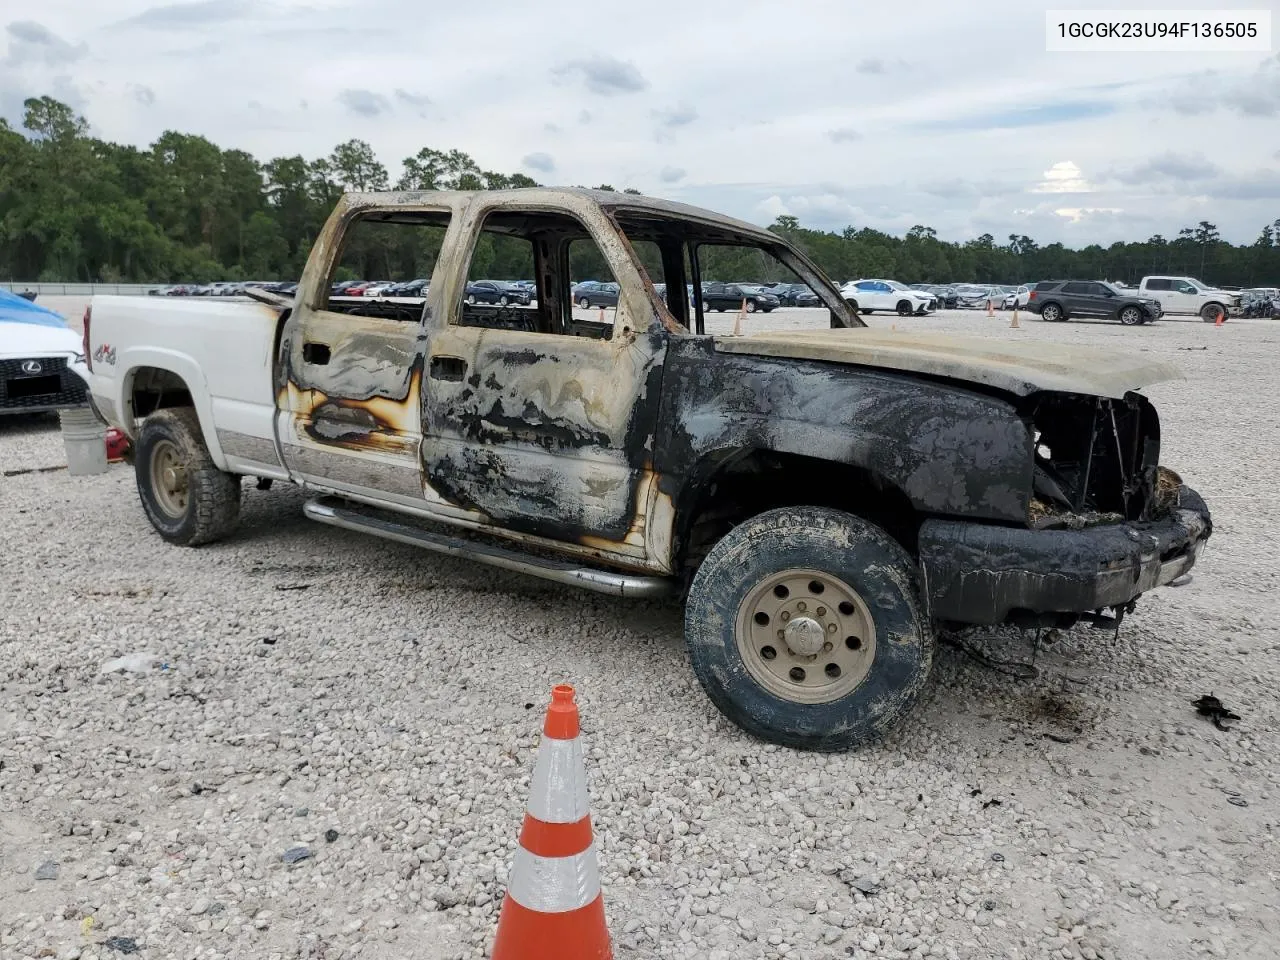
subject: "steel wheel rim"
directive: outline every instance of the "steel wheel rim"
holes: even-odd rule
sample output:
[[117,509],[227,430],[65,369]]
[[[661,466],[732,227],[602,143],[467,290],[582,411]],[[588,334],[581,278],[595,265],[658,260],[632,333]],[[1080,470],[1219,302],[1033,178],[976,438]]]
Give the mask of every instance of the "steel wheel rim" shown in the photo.
[[189,477],[186,463],[179,449],[171,440],[163,439],[155,442],[150,460],[151,487],[158,506],[170,518],[179,519],[186,514],[189,500]]
[[735,634],[739,654],[751,677],[770,694],[793,703],[820,704],[841,699],[859,687],[875,662],[876,630],[869,610],[859,593],[838,577],[813,569],[794,568],[767,575],[748,591],[739,606]]

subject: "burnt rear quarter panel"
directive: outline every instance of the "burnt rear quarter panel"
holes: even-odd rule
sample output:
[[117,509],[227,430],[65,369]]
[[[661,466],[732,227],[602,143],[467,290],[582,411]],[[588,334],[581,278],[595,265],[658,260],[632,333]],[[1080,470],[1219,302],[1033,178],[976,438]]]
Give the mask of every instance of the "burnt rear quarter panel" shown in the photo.
[[666,361],[655,462],[667,492],[679,506],[691,502],[698,486],[727,454],[740,450],[763,450],[813,457],[864,468],[905,494],[916,510],[924,514],[1025,523],[1031,493],[1033,461],[1031,432],[1010,402],[948,383],[862,367],[816,361],[760,357],[716,352],[710,337],[671,337]]

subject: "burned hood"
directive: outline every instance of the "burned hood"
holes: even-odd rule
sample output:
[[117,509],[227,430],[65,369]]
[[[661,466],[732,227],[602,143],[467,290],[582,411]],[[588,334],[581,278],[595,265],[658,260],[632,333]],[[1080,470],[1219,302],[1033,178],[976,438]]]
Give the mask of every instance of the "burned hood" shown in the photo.
[[1008,339],[992,339],[925,332],[906,332],[869,328],[765,332],[738,337],[716,337],[715,350],[728,353],[813,360],[886,369],[933,376],[987,386],[1021,396],[1043,391],[1051,391],[1120,398],[1131,390],[1183,376],[1176,367],[1131,353],[1075,345]]

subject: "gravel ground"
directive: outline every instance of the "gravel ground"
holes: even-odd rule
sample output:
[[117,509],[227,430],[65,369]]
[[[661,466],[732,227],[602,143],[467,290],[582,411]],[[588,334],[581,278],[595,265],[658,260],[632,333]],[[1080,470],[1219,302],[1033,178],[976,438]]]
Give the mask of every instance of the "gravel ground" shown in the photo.
[[[579,687],[606,904],[617,957],[1274,958],[1280,951],[1280,859],[1277,850],[1280,511],[1270,478],[1280,447],[1275,387],[1280,325],[1236,320],[1221,328],[1175,319],[1135,330],[1095,322],[1008,330],[1008,318],[946,313],[923,319],[871,318],[872,322],[1125,347],[1176,361],[1188,379],[1151,388],[1164,420],[1164,459],[1208,498],[1217,529],[1191,585],[1150,594],[1118,634],[1077,627],[1041,651],[1034,681],[1001,675],[946,647],[919,709],[883,746],[843,755],[802,754],[753,742],[717,715],[688,669],[676,604],[615,601],[307,523],[296,489],[246,490],[241,528],[228,542],[193,550],[166,546],[144,520],[126,464],[86,479],[56,471],[0,476],[0,525],[5,530],[0,591],[0,957],[161,958],[470,958],[485,954],[525,803],[543,705],[556,681]],[[0,472],[62,464],[56,420],[0,418]],[[1189,701],[1212,691],[1245,718],[1229,733],[1196,716]],[[1015,634],[970,637],[992,657],[1026,657]],[[99,673],[110,658],[150,653],[159,663],[146,673]],[[750,318],[748,328],[820,324],[817,310]],[[310,856],[290,865],[282,855],[301,846]]]

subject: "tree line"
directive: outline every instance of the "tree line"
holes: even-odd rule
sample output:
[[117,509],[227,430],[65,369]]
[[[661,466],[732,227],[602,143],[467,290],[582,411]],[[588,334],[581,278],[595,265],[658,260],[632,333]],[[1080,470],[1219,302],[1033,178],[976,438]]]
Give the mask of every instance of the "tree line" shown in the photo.
[[[243,150],[223,149],[204,137],[168,130],[146,149],[93,138],[85,119],[66,104],[47,96],[25,100],[21,130],[0,119],[0,277],[14,281],[123,282],[205,282],[222,279],[297,279],[319,230],[343,191],[393,189],[490,189],[538,185],[528,176],[484,170],[464,151],[424,148],[405,161],[395,182],[368,144],[355,138],[335,147],[328,156],[309,160],[298,154],[261,161]],[[871,228],[849,226],[838,232],[807,229],[795,217],[779,216],[770,228],[798,245],[837,282],[858,277],[890,277],[906,282],[966,282],[1015,283],[1048,278],[1099,278],[1132,282],[1151,272],[1194,275],[1209,283],[1248,286],[1280,283],[1280,218],[1263,226],[1255,243],[1235,246],[1222,240],[1215,225],[1205,220],[1172,236],[1071,249],[1059,243],[1041,246],[1028,236],[1011,234],[1005,244],[988,234],[960,243],[940,240],[933,228],[918,224],[900,238]],[[436,240],[407,238],[398,230],[394,242],[372,230],[344,255],[343,273],[370,279],[400,279],[428,275],[439,247]],[[703,273],[708,280],[783,279],[759,274],[759,260],[728,249],[708,254]],[[499,278],[518,264],[499,246],[477,252]]]

